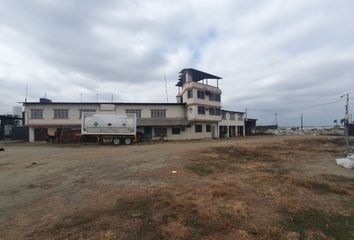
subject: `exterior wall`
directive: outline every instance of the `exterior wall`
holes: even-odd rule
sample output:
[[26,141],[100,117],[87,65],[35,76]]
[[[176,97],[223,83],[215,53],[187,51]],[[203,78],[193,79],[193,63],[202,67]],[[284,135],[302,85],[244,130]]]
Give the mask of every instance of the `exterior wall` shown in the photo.
[[35,140],[34,137],[34,127],[29,127],[29,142],[33,142]]
[[[211,129],[213,126],[215,130],[215,137],[219,136],[218,135],[218,127],[216,123],[195,123],[202,126],[202,132],[195,132],[195,124],[193,124],[192,125],[188,127],[184,127],[184,131],[181,131],[180,134],[172,134],[172,127],[167,127],[167,136],[162,139],[167,140],[188,140],[199,139],[212,138],[212,132],[206,132],[206,125],[211,125]],[[160,138],[161,137],[156,137],[153,135],[152,139],[155,140],[159,140]],[[153,128],[153,133],[154,131],[154,126]]]
[[238,120],[238,116],[236,115],[239,113],[235,113],[235,120],[230,120],[230,113],[228,112],[226,112],[226,119],[222,119],[220,123],[218,124],[221,126],[244,126],[244,119],[242,116],[242,120]]
[[[55,125],[59,126],[68,125],[81,125],[80,109],[94,109],[98,112],[110,113],[125,114],[125,109],[141,109],[141,118],[151,118],[151,109],[166,109],[166,118],[185,118],[185,105],[138,105],[140,104],[132,105],[116,105],[110,106],[113,108],[108,108],[110,104],[48,104],[33,104],[25,107],[25,124],[30,126],[33,125]],[[54,119],[54,109],[69,109],[68,115],[68,119]],[[31,119],[30,117],[31,115],[30,110],[33,109],[43,109],[43,119]],[[112,109],[110,110],[103,110],[105,109]]]
[[[204,92],[208,91],[216,94],[220,94],[220,99],[221,97],[221,91],[219,88],[205,84],[200,83],[196,82],[186,82],[183,87],[180,96],[182,96],[183,101],[187,106],[187,110],[186,115],[188,120],[193,121],[213,121],[217,122],[221,120],[221,116],[214,115],[210,115],[208,110],[205,111],[205,114],[198,114],[198,106],[203,106],[207,109],[210,107],[221,108],[221,100],[219,101],[209,100],[209,96],[205,94],[205,98],[203,99],[198,98],[198,93],[197,95],[198,90],[204,91]],[[191,98],[188,98],[188,91],[192,91],[193,93]]]
[[[209,100],[209,96],[205,95],[205,99],[199,99],[197,96],[197,92],[198,90],[207,91],[219,94],[221,95],[222,92],[219,88],[212,86],[196,82],[190,82],[188,83],[187,83],[183,86],[181,95],[183,96],[183,101],[188,104],[191,104],[196,103],[194,104],[208,105],[221,107],[221,101],[217,101]],[[193,96],[192,98],[188,98],[188,90],[192,90],[193,92]]]
[[[219,126],[222,127],[226,127],[227,129],[227,133],[226,137],[230,137],[229,134],[229,128],[232,127],[236,127],[235,130],[236,136],[240,136],[241,133],[238,131],[238,127],[242,127],[243,131],[242,132],[242,136],[245,136],[245,129],[244,116],[242,113],[234,112],[235,116],[235,120],[231,120],[230,117],[230,113],[232,113],[228,111],[224,111],[222,112],[226,113],[226,119],[223,119],[219,122]],[[242,120],[239,120],[239,115],[241,114],[242,116]]]
[[209,111],[207,110],[205,111],[205,115],[201,114],[198,114],[198,105],[191,105],[187,106],[187,112],[188,120],[197,121],[214,121],[216,122],[221,121],[221,116],[215,115],[209,115]]

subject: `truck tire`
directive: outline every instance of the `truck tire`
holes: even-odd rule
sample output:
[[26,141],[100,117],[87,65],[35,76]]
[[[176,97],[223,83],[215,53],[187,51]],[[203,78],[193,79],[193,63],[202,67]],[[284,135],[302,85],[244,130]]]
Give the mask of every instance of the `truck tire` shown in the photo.
[[121,139],[117,137],[113,138],[112,143],[115,145],[117,145],[121,144]]
[[132,144],[132,139],[128,137],[124,139],[124,142],[127,146],[128,145]]

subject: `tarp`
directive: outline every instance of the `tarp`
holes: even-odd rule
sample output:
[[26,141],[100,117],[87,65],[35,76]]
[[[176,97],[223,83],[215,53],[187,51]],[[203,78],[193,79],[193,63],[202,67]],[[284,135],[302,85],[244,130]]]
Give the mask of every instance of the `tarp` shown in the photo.
[[345,167],[343,168],[352,169],[354,168],[354,155],[350,155],[346,158],[344,158],[336,159],[336,163],[339,165]]

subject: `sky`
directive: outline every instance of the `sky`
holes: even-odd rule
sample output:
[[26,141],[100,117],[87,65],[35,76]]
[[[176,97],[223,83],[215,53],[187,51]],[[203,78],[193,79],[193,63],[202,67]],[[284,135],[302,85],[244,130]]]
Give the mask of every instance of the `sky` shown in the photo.
[[173,1],[145,0],[141,1],[89,0],[82,1],[76,0],[65,1],[55,0],[1,0],[0,15],[0,114],[11,113],[13,107],[25,99],[26,83],[28,87],[27,101],[35,101],[44,96],[56,101],[95,101],[98,93],[99,101],[108,101],[112,98],[118,102],[167,102],[163,75],[166,75],[169,102],[175,102],[177,91],[176,84],[179,71],[184,68],[195,68],[222,77],[220,81],[223,108],[230,110],[247,111],[248,117],[259,119],[258,124],[273,124],[277,112],[278,124],[285,126],[299,126],[302,112],[305,125],[331,125],[335,119],[343,119],[345,102],[341,95],[350,91],[350,112],[354,103],[354,0],[267,0],[225,0],[211,1],[201,0],[191,1],[185,0]]

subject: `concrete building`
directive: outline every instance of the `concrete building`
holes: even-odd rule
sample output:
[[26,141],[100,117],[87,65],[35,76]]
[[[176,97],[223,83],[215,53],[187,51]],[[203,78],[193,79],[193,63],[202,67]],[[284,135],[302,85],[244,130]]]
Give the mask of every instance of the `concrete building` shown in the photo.
[[[222,92],[219,88],[218,81],[222,78],[194,69],[183,69],[180,73],[178,81],[176,85],[178,88],[177,103],[136,103],[114,102],[110,103],[102,102],[53,102],[47,99],[42,99],[38,102],[27,102],[23,103],[25,110],[25,125],[29,127],[29,141],[43,141],[47,140],[48,136],[52,136],[62,128],[80,129],[82,112],[98,112],[124,114],[125,113],[135,113],[137,117],[137,130],[142,139],[147,140],[165,139],[166,140],[181,140],[211,138],[230,137],[244,135],[245,131],[244,128],[243,113],[224,110],[221,110],[221,96]],[[226,134],[220,135],[220,131],[226,130]],[[226,119],[221,119],[224,113],[226,114]]]
[[220,138],[225,138],[239,136],[245,136],[245,134],[244,113],[235,111],[222,110],[221,115],[221,121],[219,124],[219,129],[220,127],[219,134]]

